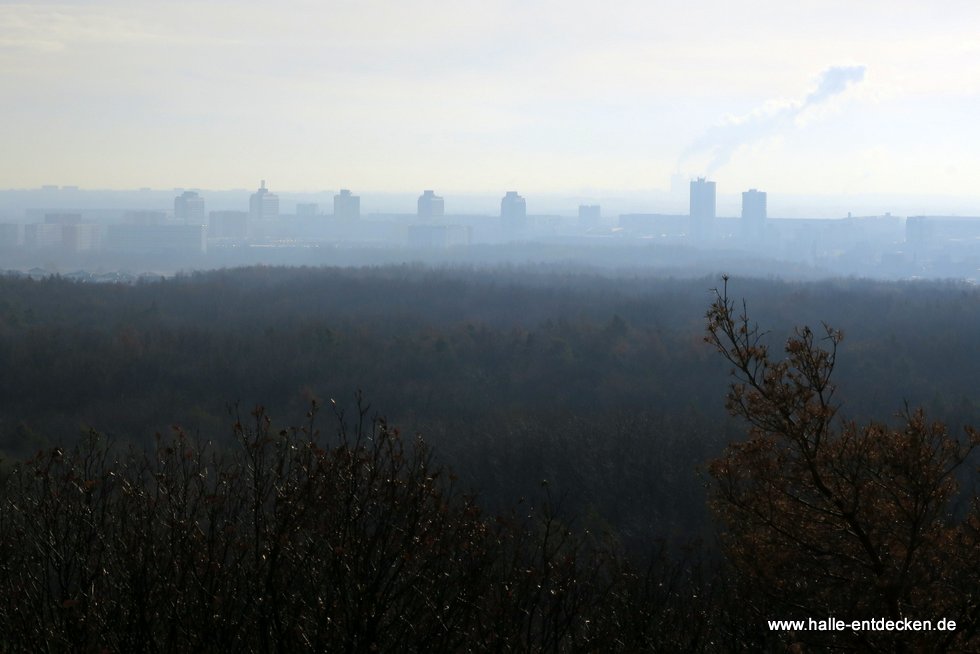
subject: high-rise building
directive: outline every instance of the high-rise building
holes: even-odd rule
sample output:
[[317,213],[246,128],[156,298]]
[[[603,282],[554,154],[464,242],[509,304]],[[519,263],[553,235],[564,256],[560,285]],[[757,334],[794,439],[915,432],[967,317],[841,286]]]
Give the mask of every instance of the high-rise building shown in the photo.
[[339,193],[334,196],[334,217],[340,219],[358,219],[360,216],[360,197],[352,195],[351,191],[347,189],[341,189]]
[[319,205],[316,203],[298,203],[296,206],[296,216],[316,216],[319,212]]
[[279,200],[278,195],[270,192],[266,187],[265,180],[262,180],[260,188],[250,197],[249,216],[251,221],[257,221],[273,219],[277,218],[279,214]]
[[715,219],[716,207],[716,184],[712,181],[708,181],[704,178],[698,178],[690,182],[690,217],[695,220],[699,219],[709,221]]
[[750,190],[742,193],[742,212],[741,217],[743,221],[750,222],[762,222],[766,220],[767,216],[767,194],[751,188]]
[[767,218],[767,194],[754,189],[742,193],[742,204],[741,219],[743,237],[751,239],[757,239],[762,237],[765,227],[765,222]]
[[436,196],[433,190],[425,190],[422,196],[418,197],[417,209],[417,215],[421,218],[432,218],[444,216],[444,199],[440,196]]
[[501,201],[501,218],[503,227],[507,229],[518,229],[526,226],[526,200],[515,191],[508,191]]
[[716,189],[715,182],[708,181],[704,178],[698,178],[690,182],[690,214],[692,235],[696,238],[701,239],[709,235],[716,215]]
[[197,191],[186,191],[174,199],[174,215],[177,222],[182,224],[205,225],[205,204],[204,199]]

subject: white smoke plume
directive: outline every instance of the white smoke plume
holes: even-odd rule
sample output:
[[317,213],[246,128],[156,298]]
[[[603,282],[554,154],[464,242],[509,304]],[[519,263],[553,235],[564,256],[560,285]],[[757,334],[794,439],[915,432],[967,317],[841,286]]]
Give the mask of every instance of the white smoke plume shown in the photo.
[[865,66],[840,66],[828,68],[821,73],[817,87],[802,100],[780,105],[769,105],[743,116],[732,118],[723,124],[711,127],[682,154],[678,163],[678,170],[689,157],[706,153],[711,157],[705,171],[708,176],[728,162],[738,147],[758,141],[786,126],[791,125],[796,118],[809,108],[824,102],[830,98],[843,92],[851,85],[863,81],[865,73]]

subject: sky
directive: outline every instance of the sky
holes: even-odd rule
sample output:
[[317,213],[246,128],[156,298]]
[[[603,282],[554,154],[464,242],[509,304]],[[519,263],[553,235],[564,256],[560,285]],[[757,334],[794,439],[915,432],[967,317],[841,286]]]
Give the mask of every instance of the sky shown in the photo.
[[150,2],[139,0],[11,3],[0,1],[0,188],[32,188],[48,183],[86,188],[253,188],[264,178],[272,188],[299,191],[343,188],[398,192],[432,188],[440,192],[596,193],[603,190],[667,189],[674,180],[707,174],[726,192],[758,187],[771,193],[972,195],[980,177],[980,2],[830,1],[781,2],[682,1],[391,1],[387,0]]

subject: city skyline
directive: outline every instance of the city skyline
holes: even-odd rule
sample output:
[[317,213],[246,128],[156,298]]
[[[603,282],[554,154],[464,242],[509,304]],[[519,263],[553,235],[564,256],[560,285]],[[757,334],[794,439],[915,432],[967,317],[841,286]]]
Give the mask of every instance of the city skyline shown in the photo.
[[330,260],[336,251],[363,248],[369,259],[429,256],[510,256],[525,248],[571,248],[582,261],[623,264],[622,258],[610,259],[611,248],[632,257],[649,246],[677,248],[676,252],[659,251],[649,263],[664,265],[668,258],[692,271],[723,256],[728,266],[748,266],[757,274],[759,262],[802,274],[799,265],[812,267],[813,274],[831,270],[841,274],[893,277],[954,276],[976,283],[980,249],[980,218],[939,212],[899,215],[889,212],[794,220],[769,220],[768,193],[754,188],[742,192],[739,216],[720,211],[716,183],[711,179],[699,177],[689,182],[687,211],[659,211],[651,205],[638,212],[623,212],[593,203],[579,203],[573,216],[529,209],[525,197],[512,189],[499,196],[499,213],[472,213],[455,203],[459,196],[450,195],[450,212],[446,212],[445,197],[428,188],[392,212],[361,212],[361,196],[348,188],[332,195],[332,214],[320,210],[320,197],[293,196],[282,211],[279,194],[263,178],[254,193],[217,193],[217,208],[211,208],[210,193],[192,190],[86,193],[76,188],[48,188],[20,193],[0,192],[0,197],[20,201],[22,214],[0,224],[0,251],[22,270],[47,271],[61,257],[66,265],[79,266],[75,279],[95,279],[84,269],[99,257],[97,266],[133,257],[167,267],[282,262],[294,264]]
[[940,9],[907,2],[748,3],[735,12],[725,3],[619,3],[614,9],[583,3],[346,3],[323,7],[316,3],[155,3],[100,0],[93,2],[6,4],[0,20],[0,79],[6,94],[0,188],[26,188],[57,184],[94,188],[177,187],[238,188],[258,171],[284,189],[323,188],[322,179],[338,179],[353,188],[406,192],[434,186],[448,194],[520,187],[526,194],[669,189],[671,176],[708,176],[729,189],[763,188],[777,193],[969,195],[980,168],[973,155],[980,136],[974,117],[980,105],[980,48],[972,34],[980,9],[970,3],[945,3]]
[[[87,188],[70,185],[49,184],[27,189],[0,189],[0,220],[21,222],[25,211],[36,211],[40,207],[69,210],[150,207],[159,210],[173,208],[176,194],[195,193],[208,198],[208,207],[228,211],[250,208],[250,198],[263,181],[256,178],[255,184],[241,184],[234,188],[206,188],[199,186],[164,188]],[[855,215],[980,215],[980,197],[937,196],[904,194],[804,195],[787,194],[764,189],[768,197],[768,216],[776,218],[809,218],[832,219]],[[671,190],[609,192],[593,190],[583,193],[526,192],[523,185],[516,186],[529,200],[529,213],[576,216],[581,205],[601,204],[611,214],[646,212],[687,213],[689,206],[689,184],[697,179],[676,176]],[[284,189],[272,183],[284,203],[282,211],[288,214],[291,207],[301,214],[328,214],[337,194],[347,190],[337,186],[308,190]],[[448,213],[494,215],[498,213],[501,196],[506,193],[506,187],[478,192],[439,192]],[[421,189],[396,192],[357,188],[357,199],[365,201],[361,214],[415,212]],[[718,185],[716,196],[718,216],[735,217],[741,213],[744,193],[757,187],[734,188]]]

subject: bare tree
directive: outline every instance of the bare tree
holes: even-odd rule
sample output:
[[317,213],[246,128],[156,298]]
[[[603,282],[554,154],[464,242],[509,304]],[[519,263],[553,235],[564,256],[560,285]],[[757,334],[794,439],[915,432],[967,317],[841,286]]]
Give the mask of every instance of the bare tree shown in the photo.
[[739,312],[728,295],[727,276],[707,314],[707,339],[734,368],[726,405],[732,414],[748,422],[749,439],[730,445],[724,456],[712,463],[713,509],[724,525],[724,544],[739,583],[751,589],[747,596],[759,621],[777,618],[931,620],[956,620],[956,631],[904,633],[857,631],[787,634],[791,641],[832,643],[874,651],[975,651],[980,645],[976,629],[980,580],[976,501],[967,517],[954,517],[953,504],[958,490],[956,475],[980,440],[977,430],[967,428],[965,442],[951,437],[945,425],[927,421],[922,411],[905,407],[897,427],[876,422],[860,425],[840,417],[832,377],[843,333],[824,325],[819,337],[809,327],[798,328],[785,344],[785,356],[777,359],[770,353],[766,333],[749,319],[744,301]]

